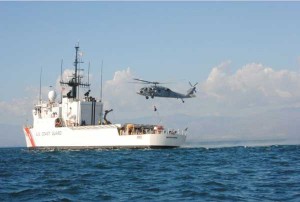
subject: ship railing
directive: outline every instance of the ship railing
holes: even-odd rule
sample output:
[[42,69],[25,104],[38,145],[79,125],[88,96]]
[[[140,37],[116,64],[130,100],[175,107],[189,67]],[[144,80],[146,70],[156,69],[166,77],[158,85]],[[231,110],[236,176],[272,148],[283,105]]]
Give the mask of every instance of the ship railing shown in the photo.
[[187,129],[182,130],[178,129],[177,130],[171,129],[167,129],[169,130],[163,130],[162,132],[163,134],[174,135],[182,135],[186,136],[188,133],[187,134]]
[[68,127],[73,130],[79,130],[90,129],[103,128],[101,129],[106,128],[117,128],[120,126],[117,124],[114,124],[110,125],[95,125],[79,126],[74,126]]
[[178,129],[176,130],[172,129],[168,130],[157,130],[149,129],[145,129],[141,131],[139,130],[135,130],[130,132],[122,130],[120,131],[120,135],[137,135],[154,134],[159,134],[176,135],[181,135],[185,136],[189,133],[187,133],[187,129],[182,130]]
[[118,128],[119,134],[122,135],[136,135],[153,134],[157,134],[176,135],[181,135],[185,136],[188,134],[187,129],[182,130],[178,129],[177,130],[173,129],[163,130],[145,129],[141,130],[134,130],[130,132],[129,132],[125,130],[120,130],[120,125],[118,124],[114,124],[110,125],[99,125],[81,126],[75,126],[69,127],[70,129],[75,130],[93,129],[98,128]]

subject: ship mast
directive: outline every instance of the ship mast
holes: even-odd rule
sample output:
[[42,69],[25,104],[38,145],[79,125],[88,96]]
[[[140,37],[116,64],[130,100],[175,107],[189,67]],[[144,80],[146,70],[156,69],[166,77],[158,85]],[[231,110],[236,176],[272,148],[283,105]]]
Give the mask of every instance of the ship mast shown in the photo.
[[72,88],[70,92],[67,95],[68,98],[78,99],[79,95],[78,96],[79,88],[80,87],[88,87],[91,85],[88,83],[82,83],[80,78],[78,65],[80,64],[78,63],[84,63],[81,61],[79,61],[78,55],[79,49],[79,45],[78,43],[75,47],[76,52],[75,53],[75,57],[74,66],[75,70],[73,75],[71,79],[67,82],[64,82],[62,79],[60,83],[62,85],[67,85]]
[[78,74],[78,55],[79,45],[76,45],[75,47],[76,51],[74,64],[75,68],[74,77],[74,83],[71,85],[69,86],[72,86],[72,94],[73,98],[77,98],[77,91],[79,83]]

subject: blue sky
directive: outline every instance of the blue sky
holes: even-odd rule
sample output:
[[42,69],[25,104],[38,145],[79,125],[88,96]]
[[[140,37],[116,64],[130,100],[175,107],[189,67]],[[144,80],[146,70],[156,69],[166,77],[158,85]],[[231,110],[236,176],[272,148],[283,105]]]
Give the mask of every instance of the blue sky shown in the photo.
[[[108,81],[105,94],[115,102],[106,103],[113,108],[142,106],[136,109],[136,113],[146,105],[145,100],[135,94],[136,86],[132,87],[124,86],[124,77],[138,77],[143,79],[160,81],[177,80],[181,83],[171,88],[186,90],[188,81],[199,82],[197,98],[189,100],[189,105],[178,105],[178,101],[161,100],[154,104],[164,106],[166,110],[179,112],[198,116],[213,115],[243,114],[250,111],[261,112],[266,109],[279,109],[298,106],[300,98],[300,36],[300,2],[0,2],[1,79],[0,84],[0,108],[1,116],[0,123],[6,123],[5,113],[11,114],[9,121],[16,119],[21,108],[23,114],[30,112],[32,104],[28,101],[37,96],[38,90],[40,69],[43,68],[43,88],[54,85],[60,73],[60,60],[64,59],[64,69],[71,68],[74,57],[74,46],[79,40],[86,67],[90,60],[95,89],[99,88],[101,60],[104,60],[104,80]],[[117,102],[116,96],[122,97],[128,93],[134,98],[131,103]],[[22,125],[22,116],[16,122]],[[120,92],[115,95],[110,91]]]
[[79,39],[86,61],[91,61],[92,69],[95,74],[103,59],[105,67],[106,77],[110,78],[115,71],[122,68],[130,67],[136,75],[146,79],[163,80],[167,78],[197,81],[205,79],[209,73],[212,67],[223,61],[231,60],[233,71],[250,62],[258,62],[270,66],[275,69],[283,69],[298,70],[299,66],[298,59],[300,50],[299,2],[208,2],[117,2],[0,2],[0,21],[2,26],[0,34],[2,47],[0,51],[1,55],[2,83],[8,85],[10,89],[14,89],[12,94],[5,88],[1,87],[1,94],[6,95],[6,99],[11,99],[27,85],[37,85],[39,70],[42,66],[47,77],[44,82],[49,84],[58,76],[60,69],[60,59],[64,57],[65,67],[73,61],[73,46]]

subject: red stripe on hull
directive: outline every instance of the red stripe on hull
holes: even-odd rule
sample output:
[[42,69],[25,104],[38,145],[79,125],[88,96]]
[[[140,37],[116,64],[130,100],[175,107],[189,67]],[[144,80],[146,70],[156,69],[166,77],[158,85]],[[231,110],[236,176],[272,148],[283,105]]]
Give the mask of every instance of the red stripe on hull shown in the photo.
[[24,127],[27,136],[29,139],[31,143],[32,148],[33,147],[36,147],[35,142],[31,134],[30,129],[26,127],[25,129]]

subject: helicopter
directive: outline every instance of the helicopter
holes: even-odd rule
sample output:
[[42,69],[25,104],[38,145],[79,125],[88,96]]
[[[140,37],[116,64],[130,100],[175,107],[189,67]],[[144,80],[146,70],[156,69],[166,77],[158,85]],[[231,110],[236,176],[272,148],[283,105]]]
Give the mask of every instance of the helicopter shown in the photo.
[[189,82],[189,83],[191,87],[187,92],[186,94],[175,92],[168,88],[163,86],[159,86],[158,84],[164,84],[159,82],[153,81],[149,81],[135,78],[132,80],[134,80],[140,83],[147,84],[152,84],[152,85],[147,87],[143,87],[136,93],[143,96],[145,96],[146,99],[157,97],[174,98],[181,99],[184,104],[184,98],[191,98],[196,97],[195,92],[196,94],[196,86],[198,83],[197,81],[197,83],[193,85]]

